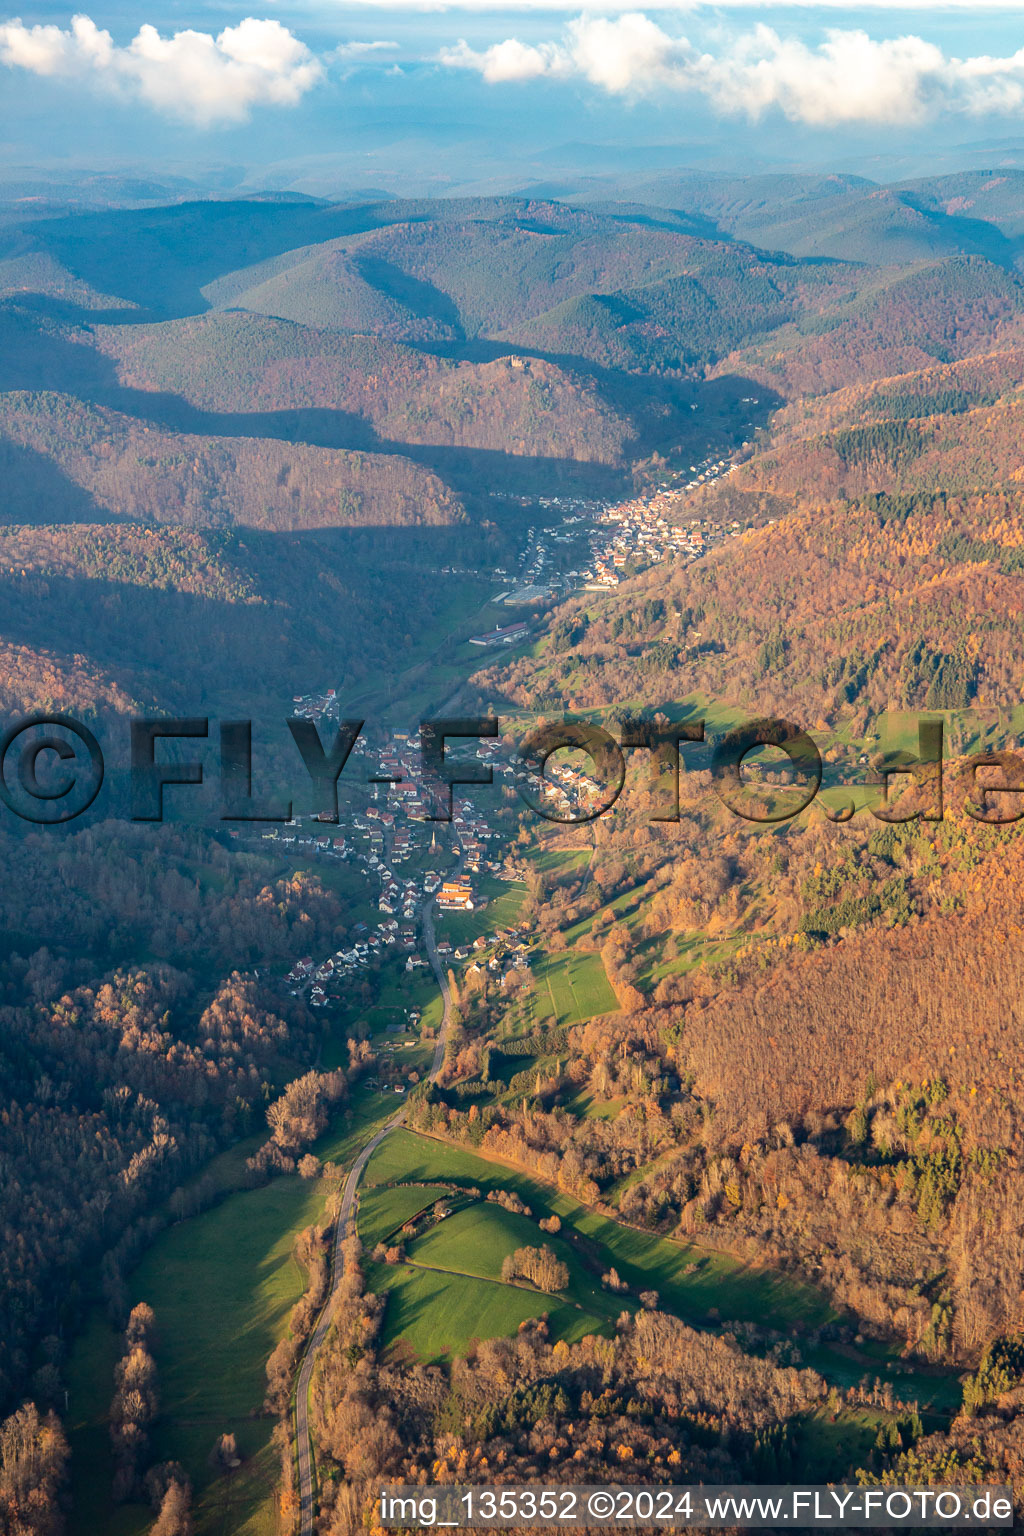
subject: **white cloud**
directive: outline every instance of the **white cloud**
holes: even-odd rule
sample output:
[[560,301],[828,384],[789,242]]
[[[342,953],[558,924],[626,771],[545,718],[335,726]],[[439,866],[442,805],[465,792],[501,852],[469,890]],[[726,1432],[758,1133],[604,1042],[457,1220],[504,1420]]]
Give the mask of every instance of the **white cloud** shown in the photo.
[[570,52],[575,67],[588,81],[614,93],[630,91],[638,80],[652,79],[676,68],[682,61],[676,58],[678,47],[659,26],[641,13],[628,13],[615,19],[581,17],[569,24]]
[[936,107],[952,105],[957,82],[955,63],[946,60],[938,47],[915,36],[877,42],[862,31],[832,31],[817,49],[796,40],[780,38],[774,30],[761,24],[719,58],[704,54],[686,61],[679,82],[705,92],[720,109],[756,118],[776,106],[791,120],[822,126],[859,122],[904,124],[923,121]]
[[333,52],[333,57],[340,60],[358,59],[378,53],[398,50],[399,44],[395,41],[380,40],[378,41],[353,41],[339,45]]
[[543,44],[538,47],[525,44],[515,39],[508,39],[479,52],[473,49],[462,39],[455,47],[442,52],[442,62],[453,67],[462,67],[477,70],[489,84],[530,80],[546,75],[567,74],[571,72],[571,63],[561,48],[554,44]]
[[[891,14],[920,12],[935,13],[970,11],[973,16],[1000,15],[1007,12],[1021,13],[1021,0],[772,0],[772,9],[850,12],[883,11]],[[348,8],[433,13],[454,10],[501,14],[510,12],[569,13],[574,6],[566,0],[345,0]],[[667,11],[677,14],[703,10],[711,14],[731,10],[764,9],[767,0],[714,0],[714,5],[705,5],[702,0],[646,0],[649,11]],[[622,0],[590,0],[588,13],[620,13]]]
[[0,25],[0,62],[41,75],[76,79],[141,100],[163,112],[202,125],[244,121],[257,105],[292,106],[323,77],[323,66],[300,40],[276,20],[247,18],[216,36],[188,29],[164,38],[152,25],[142,25],[128,46],[119,46],[87,16],[75,16],[68,31],[53,25],[25,26],[19,19]]
[[924,122],[942,110],[977,114],[1018,112],[1024,105],[1024,49],[1006,58],[979,56],[963,59],[947,57],[938,46],[914,35],[876,41],[862,30],[831,29],[816,48],[762,24],[721,45],[716,53],[701,51],[684,36],[672,36],[645,14],[632,12],[614,18],[586,15],[568,23],[561,40],[527,46],[512,38],[479,52],[462,43],[440,56],[447,65],[476,69],[490,82],[533,79],[543,75],[580,78],[611,93],[640,95],[658,91],[697,92],[718,110],[756,120],[775,108],[791,120],[819,127],[859,123],[903,125]]

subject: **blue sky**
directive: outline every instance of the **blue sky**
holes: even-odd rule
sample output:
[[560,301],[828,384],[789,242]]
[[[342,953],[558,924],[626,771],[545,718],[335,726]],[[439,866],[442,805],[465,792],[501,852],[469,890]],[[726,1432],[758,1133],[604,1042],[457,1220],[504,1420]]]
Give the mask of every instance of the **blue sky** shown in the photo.
[[505,189],[574,172],[689,164],[720,169],[831,166],[888,179],[963,163],[1024,164],[1024,6],[1004,3],[764,5],[745,0],[723,5],[670,6],[657,0],[628,9],[598,0],[585,10],[540,0],[497,6],[482,0],[265,4],[227,5],[208,0],[140,0],[134,5],[83,2],[83,14],[51,4],[5,12],[0,0],[0,142],[8,165],[116,166],[321,192],[376,185],[393,191]]

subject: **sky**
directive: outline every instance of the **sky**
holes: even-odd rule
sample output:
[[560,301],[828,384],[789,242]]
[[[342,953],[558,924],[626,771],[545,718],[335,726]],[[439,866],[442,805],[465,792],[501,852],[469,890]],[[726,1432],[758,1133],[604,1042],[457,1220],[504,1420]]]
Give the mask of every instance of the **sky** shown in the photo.
[[185,178],[212,186],[282,187],[326,195],[374,187],[397,192],[512,190],[582,177],[684,166],[725,171],[830,168],[891,180],[935,170],[1024,164],[1024,6],[1017,0],[929,0],[764,4],[749,0],[713,5],[647,0],[633,9],[602,0],[583,9],[552,0],[288,0],[283,4],[213,0],[83,0],[82,12],[47,3],[8,13],[0,0],[0,148],[8,174],[92,168]]

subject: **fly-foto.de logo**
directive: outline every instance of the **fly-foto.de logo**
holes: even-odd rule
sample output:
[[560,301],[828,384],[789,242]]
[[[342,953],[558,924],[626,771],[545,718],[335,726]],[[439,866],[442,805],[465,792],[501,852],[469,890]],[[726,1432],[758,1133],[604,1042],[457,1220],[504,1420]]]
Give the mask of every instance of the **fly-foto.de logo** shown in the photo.
[[[624,794],[628,753],[646,754],[651,768],[645,805],[650,822],[679,822],[681,773],[704,772],[718,801],[740,820],[764,825],[794,819],[819,798],[823,814],[834,823],[847,822],[860,808],[881,822],[942,821],[951,773],[964,815],[991,825],[1007,825],[1024,817],[1024,752],[991,749],[944,763],[942,719],[917,720],[916,748],[867,756],[864,774],[854,782],[826,783],[822,747],[806,729],[782,719],[755,719],[710,737],[700,717],[674,723],[659,714],[653,718],[624,717],[617,736],[597,723],[568,719],[540,722],[515,741],[494,716],[425,719],[411,739],[417,753],[416,769],[363,775],[362,784],[404,787],[416,796],[420,820],[451,822],[455,790],[494,785],[496,773],[505,776],[525,806],[545,820],[564,825],[584,824],[609,813]],[[107,750],[127,773],[129,818],[139,822],[161,822],[169,808],[185,810],[189,794],[212,783],[216,789],[216,818],[223,822],[286,823],[293,819],[294,796],[311,793],[321,821],[339,821],[339,784],[361,782],[349,762],[367,732],[365,720],[341,720],[327,740],[312,720],[290,718],[263,733],[287,749],[284,764],[275,756],[275,770],[288,786],[274,793],[254,793],[253,721],[193,717],[131,717],[107,735]],[[79,817],[97,801],[106,779],[106,763],[96,730],[64,713],[36,713],[12,722],[0,740],[0,800],[17,818],[36,825],[62,825]],[[564,751],[575,755],[572,797],[549,777],[549,764]]]

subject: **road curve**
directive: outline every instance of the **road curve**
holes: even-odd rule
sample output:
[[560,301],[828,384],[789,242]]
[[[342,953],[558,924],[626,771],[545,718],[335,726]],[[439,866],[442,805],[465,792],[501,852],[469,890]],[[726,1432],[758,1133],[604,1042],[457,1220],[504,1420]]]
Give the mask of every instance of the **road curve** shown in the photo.
[[[303,1356],[296,1384],[296,1433],[300,1510],[300,1536],[313,1536],[315,1512],[312,1451],[309,1427],[309,1399],[311,1380],[317,1356],[329,1330],[332,1298],[343,1271],[342,1244],[354,1218],[358,1185],[368,1160],[388,1134],[403,1123],[408,1113],[408,1104],[403,1104],[359,1153],[346,1178],[334,1233],[331,1288]],[[427,954],[443,998],[443,1014],[429,1075],[431,1080],[437,1076],[443,1061],[451,1017],[451,992],[437,953],[433,920],[433,901],[428,901],[423,909],[422,931]]]

